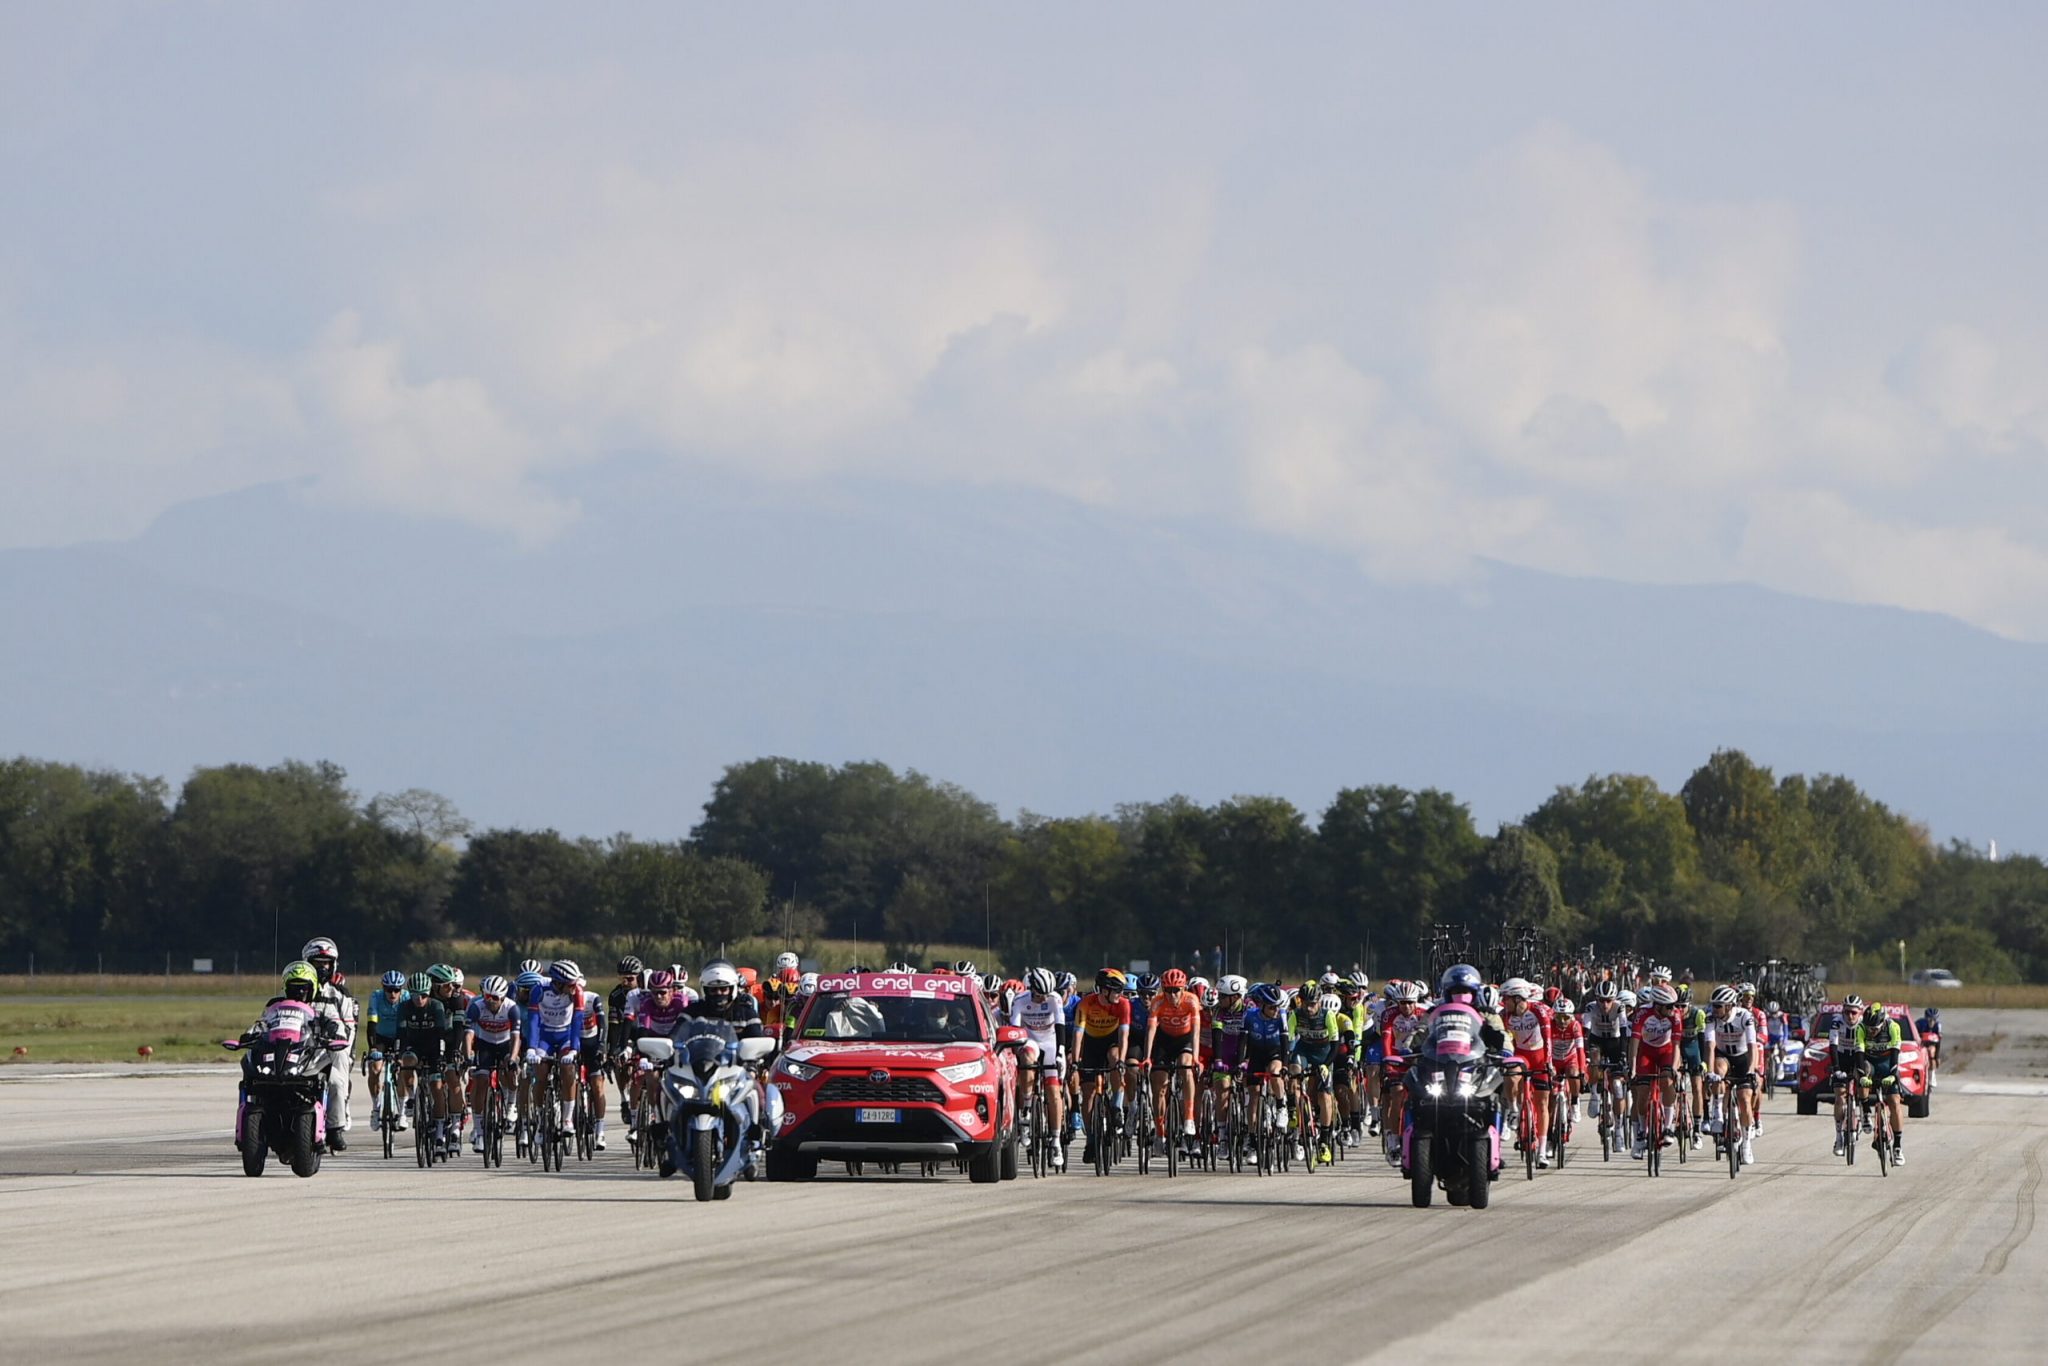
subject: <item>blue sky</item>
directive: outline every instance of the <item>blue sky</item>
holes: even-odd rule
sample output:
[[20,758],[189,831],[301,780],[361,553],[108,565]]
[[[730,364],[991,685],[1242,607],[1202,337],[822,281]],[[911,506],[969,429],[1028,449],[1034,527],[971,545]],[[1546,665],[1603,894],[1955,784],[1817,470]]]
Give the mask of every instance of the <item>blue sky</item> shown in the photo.
[[2039,6],[1190,7],[684,6],[324,6],[10,6],[0,14],[0,364],[0,547],[128,536],[179,500],[309,474],[326,496],[547,542],[580,515],[564,477],[617,451],[653,452],[791,481],[840,472],[1039,489],[1136,514],[1235,523],[1345,552],[1384,579],[1455,580],[1480,558],[1642,582],[1746,580],[1819,596],[1947,611],[2005,634],[2048,640],[2048,290],[2041,263],[2048,140],[2038,68],[2048,22]]

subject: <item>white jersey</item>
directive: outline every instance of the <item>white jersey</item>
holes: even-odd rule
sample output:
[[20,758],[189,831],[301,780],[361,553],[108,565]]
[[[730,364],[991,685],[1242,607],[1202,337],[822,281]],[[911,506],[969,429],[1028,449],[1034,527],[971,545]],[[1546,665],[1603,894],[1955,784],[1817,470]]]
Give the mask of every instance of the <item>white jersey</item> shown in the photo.
[[1707,1045],[1719,1056],[1734,1058],[1752,1053],[1756,1049],[1758,1039],[1755,1017],[1748,1009],[1736,1005],[1724,1019],[1709,1018],[1706,1028]]
[[1059,1036],[1065,1024],[1064,1005],[1057,995],[1049,995],[1042,1001],[1036,1000],[1030,992],[1019,992],[1010,1004],[1007,1023],[1025,1029],[1045,1057],[1057,1057],[1059,1050]]

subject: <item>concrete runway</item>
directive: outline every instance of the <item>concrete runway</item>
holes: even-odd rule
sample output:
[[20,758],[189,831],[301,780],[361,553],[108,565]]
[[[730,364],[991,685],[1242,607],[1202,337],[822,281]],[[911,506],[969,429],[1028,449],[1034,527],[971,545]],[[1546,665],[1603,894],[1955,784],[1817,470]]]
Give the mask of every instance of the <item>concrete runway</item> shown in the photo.
[[2048,1124],[2048,1012],[1954,1011],[1948,1035],[1994,1040],[1937,1090],[1931,1119],[1909,1125],[1907,1167],[1883,1178],[1867,1152],[1852,1170],[1831,1156],[1828,1118],[1798,1119],[1783,1092],[1770,1109],[1756,1165],[1731,1182],[1723,1165],[1698,1161],[1651,1181],[1633,1161],[1600,1162],[1596,1142],[1563,1171],[1502,1175],[1490,1211],[1409,1208],[1405,1183],[1376,1157],[1279,1177],[1076,1174],[979,1188],[962,1179],[823,1179],[809,1186],[743,1184],[728,1202],[697,1206],[685,1186],[633,1171],[622,1143],[593,1163],[553,1176],[518,1161],[488,1173],[474,1156],[428,1172],[357,1146],[309,1180],[243,1177],[229,1139],[234,1074],[82,1077],[0,1068],[0,1339],[12,1361],[270,1363],[330,1350],[405,1357],[424,1348],[515,1362],[563,1359],[562,1325],[576,1325],[578,1360],[755,1352],[847,1362],[944,1362],[1030,1355],[1093,1363],[1166,1350],[1198,1363],[1275,1359],[1447,1361],[1524,1346],[1557,1361],[1607,1343],[1633,1357],[1666,1327],[1664,1360],[1775,1360],[2040,1362],[2048,1352],[2048,1236],[2036,1236]]

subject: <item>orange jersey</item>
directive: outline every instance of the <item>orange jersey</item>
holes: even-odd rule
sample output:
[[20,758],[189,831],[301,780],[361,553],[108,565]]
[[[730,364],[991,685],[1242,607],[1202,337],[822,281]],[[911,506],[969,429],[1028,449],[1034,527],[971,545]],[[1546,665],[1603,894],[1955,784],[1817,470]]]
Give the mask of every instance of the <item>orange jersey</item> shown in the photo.
[[1130,1022],[1131,1012],[1129,999],[1120,997],[1114,1004],[1105,1001],[1099,993],[1091,993],[1081,998],[1076,1011],[1076,1022],[1087,1036],[1098,1038],[1112,1037],[1120,1029],[1128,1029]]
[[1159,1033],[1175,1038],[1185,1038],[1200,1027],[1202,1011],[1200,1002],[1193,992],[1182,989],[1178,1005],[1174,1002],[1169,994],[1163,992],[1151,1005],[1151,1019],[1156,1025]]

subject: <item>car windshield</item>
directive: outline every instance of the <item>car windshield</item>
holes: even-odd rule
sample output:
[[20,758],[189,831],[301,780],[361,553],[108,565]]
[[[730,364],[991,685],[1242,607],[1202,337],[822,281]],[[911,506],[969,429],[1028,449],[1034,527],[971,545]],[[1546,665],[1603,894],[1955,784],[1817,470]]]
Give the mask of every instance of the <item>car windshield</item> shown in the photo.
[[958,997],[834,993],[815,996],[802,1021],[801,1036],[808,1040],[850,1040],[929,1044],[984,1041],[976,1009],[970,1000]]

